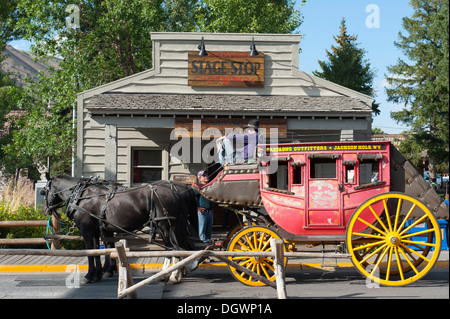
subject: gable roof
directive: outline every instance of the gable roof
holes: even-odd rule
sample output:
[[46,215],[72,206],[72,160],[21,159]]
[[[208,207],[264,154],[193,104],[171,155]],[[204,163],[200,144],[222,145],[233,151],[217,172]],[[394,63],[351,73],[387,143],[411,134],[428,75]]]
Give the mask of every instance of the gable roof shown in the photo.
[[[113,82],[80,93],[78,98],[84,101],[87,108],[90,112],[132,110],[141,108],[149,113],[153,110],[166,111],[179,111],[183,108],[200,111],[207,111],[214,107],[233,112],[255,111],[270,112],[332,112],[371,113],[372,97],[363,94],[317,77],[299,70],[299,49],[300,35],[284,34],[231,34],[209,33],[169,33],[157,32],[151,34],[153,43],[153,68]],[[204,37],[207,50],[220,51],[248,51],[253,36],[258,50],[265,53],[265,84],[263,88],[194,87],[188,86],[187,73],[188,51],[196,51],[201,37]],[[200,105],[198,99],[203,99]]]
[[279,96],[237,95],[181,94],[123,94],[98,94],[86,102],[86,108],[93,113],[115,113],[128,112],[144,114],[169,112],[171,114],[208,113],[216,115],[221,113],[230,114],[250,114],[259,113],[270,114],[315,113],[352,114],[356,113],[365,115],[371,111],[366,104],[359,100],[344,96],[311,97],[307,96]]

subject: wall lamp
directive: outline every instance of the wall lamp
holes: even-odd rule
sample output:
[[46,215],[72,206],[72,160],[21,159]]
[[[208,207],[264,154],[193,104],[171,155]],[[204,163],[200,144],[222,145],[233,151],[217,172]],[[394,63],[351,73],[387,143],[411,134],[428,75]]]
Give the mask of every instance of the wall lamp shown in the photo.
[[256,47],[254,41],[254,37],[252,37],[252,43],[250,47],[251,52],[250,53],[249,55],[251,56],[255,56],[259,55],[259,53],[256,49]]
[[208,56],[208,53],[206,51],[204,41],[204,37],[201,38],[201,43],[198,47],[199,51],[200,49],[199,56]]

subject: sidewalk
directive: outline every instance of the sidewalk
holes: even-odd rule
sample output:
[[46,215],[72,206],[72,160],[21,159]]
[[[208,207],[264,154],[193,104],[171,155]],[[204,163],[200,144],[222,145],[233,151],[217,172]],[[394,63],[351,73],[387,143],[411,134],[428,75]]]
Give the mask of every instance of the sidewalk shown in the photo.
[[[16,256],[0,256],[0,273],[25,273],[48,272],[64,272],[74,268],[72,267],[78,267],[78,271],[87,271],[88,267],[88,261],[87,257],[66,257],[44,256],[34,256],[18,255]],[[325,270],[336,267],[341,268],[354,267],[350,260],[341,258],[337,259],[333,258],[328,258],[323,261],[321,257],[316,258],[307,257],[303,258],[289,258],[287,269],[310,270],[316,269],[319,270]],[[160,257],[155,257],[151,258],[129,258],[130,268],[139,273],[154,272],[162,269],[164,258]],[[435,267],[444,268],[449,268],[449,250],[442,250]],[[207,269],[212,270],[226,267],[225,263],[215,261],[213,257],[211,262],[201,264],[198,269]]]

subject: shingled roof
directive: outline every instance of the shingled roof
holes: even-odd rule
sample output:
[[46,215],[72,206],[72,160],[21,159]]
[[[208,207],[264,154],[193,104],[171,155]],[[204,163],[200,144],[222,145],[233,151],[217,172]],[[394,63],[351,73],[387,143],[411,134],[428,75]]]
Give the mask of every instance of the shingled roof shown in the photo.
[[185,113],[236,113],[264,112],[265,113],[332,113],[336,114],[349,113],[370,114],[372,108],[362,101],[354,98],[343,96],[322,96],[318,97],[300,96],[223,95],[186,94],[121,94],[101,94],[93,96],[86,104],[88,111],[95,113],[117,113],[132,112],[153,113],[157,112],[162,113],[168,112]]

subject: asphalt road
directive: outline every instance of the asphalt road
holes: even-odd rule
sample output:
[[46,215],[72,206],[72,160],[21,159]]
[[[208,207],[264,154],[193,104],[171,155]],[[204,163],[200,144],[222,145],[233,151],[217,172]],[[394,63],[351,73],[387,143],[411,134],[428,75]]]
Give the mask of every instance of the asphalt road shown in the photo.
[[[326,298],[333,299],[403,299],[407,300],[416,299],[449,299],[449,270],[445,268],[435,268],[424,278],[412,284],[401,287],[370,287],[366,285],[366,280],[353,268],[339,268],[333,271],[324,271],[314,270],[310,271],[288,270],[286,274],[287,294],[290,299]],[[273,299],[277,298],[276,290],[269,287],[252,287],[246,286],[234,280],[225,268],[209,270],[198,270],[184,277],[180,284],[167,284],[160,282],[148,285],[138,290],[138,298],[149,299],[160,299],[183,300],[187,302],[194,299],[211,300],[238,300]],[[83,277],[73,273],[9,274],[2,273],[0,277],[0,299],[34,299],[38,298],[53,299],[115,299],[117,295],[117,277],[103,279],[99,283],[79,284],[78,279]],[[141,274],[134,273],[133,278],[137,282],[148,277],[151,273]]]

